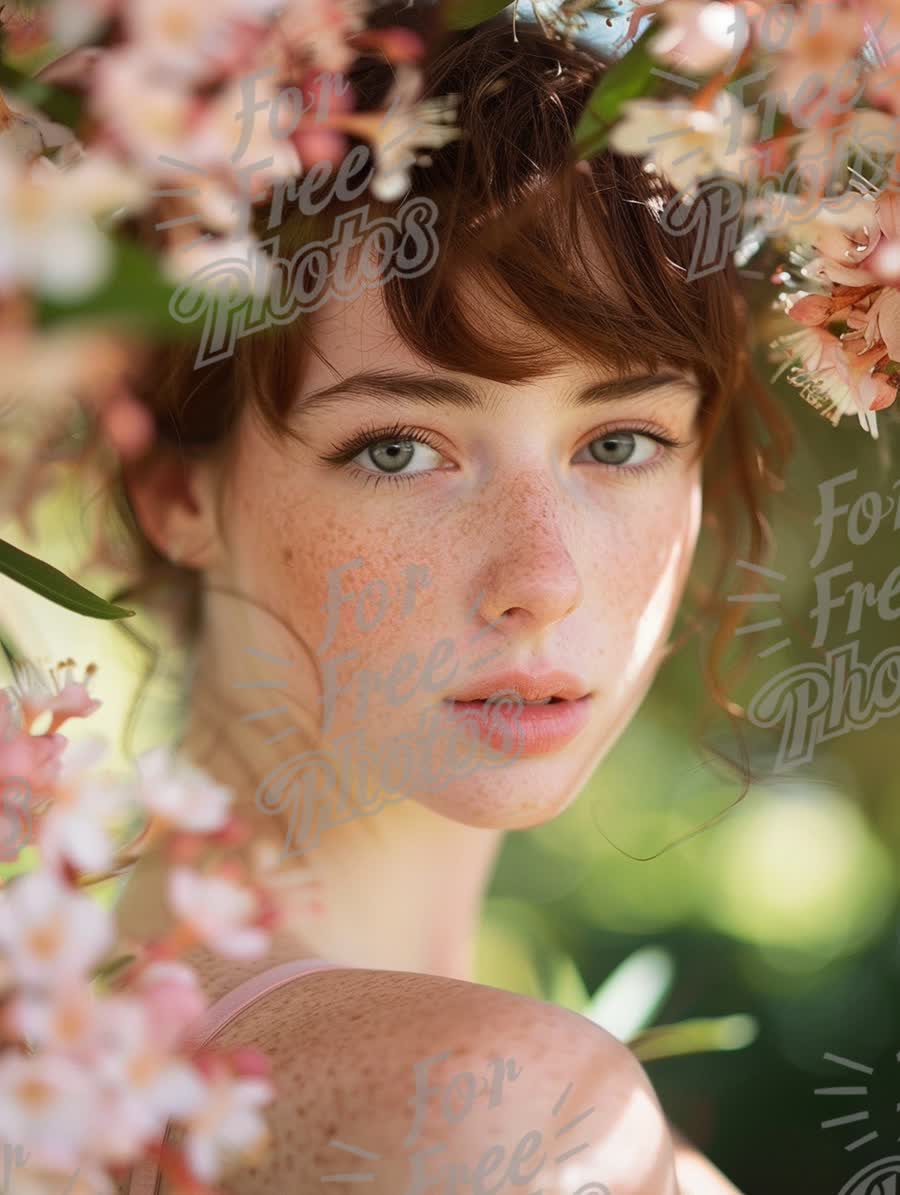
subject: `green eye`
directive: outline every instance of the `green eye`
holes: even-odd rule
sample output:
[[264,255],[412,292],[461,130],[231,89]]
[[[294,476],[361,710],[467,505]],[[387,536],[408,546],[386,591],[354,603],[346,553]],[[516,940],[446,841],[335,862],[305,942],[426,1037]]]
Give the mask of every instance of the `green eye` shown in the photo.
[[613,431],[600,436],[589,442],[585,450],[593,460],[599,463],[612,466],[625,465],[639,465],[654,457],[654,437],[644,434],[627,431]]
[[397,438],[389,438],[372,442],[353,458],[353,462],[370,471],[388,474],[415,473],[422,472],[439,466],[443,459],[437,451],[421,441]]

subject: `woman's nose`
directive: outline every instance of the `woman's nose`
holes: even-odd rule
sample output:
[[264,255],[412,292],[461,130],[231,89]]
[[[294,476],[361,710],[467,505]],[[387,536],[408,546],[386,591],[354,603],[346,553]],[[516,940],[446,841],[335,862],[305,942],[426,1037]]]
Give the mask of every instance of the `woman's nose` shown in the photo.
[[538,631],[558,623],[579,607],[583,599],[583,589],[579,571],[562,535],[558,520],[544,514],[531,518],[513,511],[507,519],[489,529],[494,542],[488,563],[481,575],[481,588],[475,608],[479,616],[491,626],[501,622],[506,630]]

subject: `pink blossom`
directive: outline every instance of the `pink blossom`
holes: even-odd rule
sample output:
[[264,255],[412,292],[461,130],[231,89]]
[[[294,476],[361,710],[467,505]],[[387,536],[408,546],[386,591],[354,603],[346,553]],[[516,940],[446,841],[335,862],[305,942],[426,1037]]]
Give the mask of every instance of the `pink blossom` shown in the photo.
[[86,718],[101,707],[102,703],[90,697],[87,688],[90,678],[96,673],[96,665],[87,665],[82,681],[76,681],[74,675],[75,660],[67,659],[45,674],[31,660],[15,666],[16,679],[11,691],[18,701],[27,727],[33,730],[34,724],[41,715],[48,712],[53,716],[46,733],[53,735],[72,717]]
[[892,360],[900,362],[900,291],[892,287],[885,287],[877,296],[868,311],[862,327],[863,337],[866,349],[870,349],[881,342]]
[[112,946],[115,938],[114,924],[111,913],[96,901],[66,886],[52,873],[40,869],[18,877],[0,889],[0,953],[5,953],[12,973],[19,982],[44,987],[83,977],[92,970]]
[[833,304],[831,299],[823,295],[810,294],[799,298],[791,305],[788,311],[790,318],[807,326],[816,326],[824,323],[832,317]]
[[0,1123],[3,1127],[3,1137],[22,1146],[33,1165],[53,1170],[75,1170],[85,1155],[94,1118],[94,1085],[90,1070],[65,1057],[47,1053],[28,1055],[9,1052],[0,1056]]
[[146,809],[169,825],[191,833],[211,833],[220,829],[226,824],[234,797],[233,790],[214,782],[209,775],[186,760],[175,755],[168,747],[160,746],[144,753],[136,761],[141,784],[137,797]]
[[718,2],[705,3],[700,0],[668,0],[657,9],[663,29],[653,40],[650,51],[654,57],[694,74],[704,74],[721,68],[730,60],[737,62],[748,40],[749,26],[746,18],[741,18],[738,5]]
[[204,1181],[211,1182],[218,1179],[225,1165],[235,1158],[250,1162],[259,1157],[269,1142],[270,1133],[259,1109],[274,1098],[273,1086],[263,1078],[237,1078],[221,1066],[216,1068],[209,1082],[207,1099],[203,1107],[188,1119],[186,1126],[185,1154],[194,1172]]
[[129,38],[143,55],[168,74],[193,83],[203,82],[219,71],[222,63],[228,60],[230,45],[236,34],[228,4],[220,0],[196,0],[188,6],[181,0],[130,0],[123,12],[125,28]]
[[140,999],[127,995],[107,996],[102,1003],[102,1015],[96,1018],[89,1045],[100,1115],[96,1123],[90,1152],[110,1164],[126,1163],[160,1135],[169,1119],[180,1119],[203,1107],[206,1098],[206,1082],[200,1073],[185,1059],[173,1054],[153,1035],[153,1023]]
[[88,1045],[97,1014],[97,996],[87,980],[78,978],[65,981],[51,991],[20,990],[13,998],[7,1010],[7,1027],[28,1042],[29,1047],[85,1060],[89,1060]]
[[209,948],[227,958],[252,959],[263,957],[269,947],[269,934],[259,924],[264,908],[258,892],[235,881],[226,873],[201,874],[190,868],[180,866],[171,868],[168,879],[169,900],[176,915]]
[[623,116],[610,133],[610,145],[619,153],[640,155],[680,191],[689,191],[699,179],[712,175],[732,175],[740,177],[746,168],[750,151],[748,145],[758,122],[732,94],[723,91],[717,94],[710,110],[696,107],[684,100],[659,101],[645,98],[625,101],[622,106]]
[[869,430],[875,439],[878,435],[875,413],[892,405],[897,396],[897,389],[881,374],[876,374],[860,357],[851,353],[843,352],[839,361],[838,371],[849,388],[858,411],[860,424]]
[[14,1195],[116,1195],[117,1186],[106,1171],[87,1160],[82,1160],[77,1167],[53,1171],[29,1164],[15,1169]]
[[[804,97],[814,90],[808,85],[812,79],[821,82],[820,94],[830,87],[843,68],[853,61],[865,38],[863,22],[856,10],[840,8],[828,0],[812,0],[800,9],[794,10],[795,19],[784,45],[773,53],[775,68],[768,84],[774,93],[783,95],[783,108],[789,112],[799,96]],[[848,81],[845,90],[851,95],[858,83]]]
[[801,272],[807,278],[823,285],[838,284],[853,287],[870,285],[878,281],[876,274],[864,264],[855,264],[849,260],[845,263],[833,257],[822,255],[814,258],[803,267]]
[[99,736],[91,736],[68,748],[52,793],[49,808],[41,823],[38,839],[44,862],[58,868],[65,860],[81,873],[96,873],[108,869],[116,855],[116,831],[137,808],[133,794],[128,787],[92,773],[93,769],[106,753],[108,744]]
[[288,0],[278,20],[278,37],[283,40],[286,52],[291,52],[295,55],[309,55],[318,67],[337,72],[347,72],[354,61],[357,52],[348,45],[348,37],[364,29],[368,5],[365,0]]
[[148,1021],[151,1038],[164,1048],[170,1049],[180,1042],[186,1032],[206,1010],[207,1001],[193,969],[177,961],[158,961],[150,964],[140,972],[134,991],[143,1004]]
[[841,352],[841,342],[837,337],[823,328],[814,326],[779,338],[773,345],[784,357],[784,363],[772,380],[775,380],[791,362],[798,362],[801,368],[808,373],[816,373],[835,369]]
[[17,778],[29,786],[35,794],[46,794],[55,782],[61,768],[61,757],[68,741],[63,735],[32,735],[23,731],[12,741],[0,744],[0,776]]

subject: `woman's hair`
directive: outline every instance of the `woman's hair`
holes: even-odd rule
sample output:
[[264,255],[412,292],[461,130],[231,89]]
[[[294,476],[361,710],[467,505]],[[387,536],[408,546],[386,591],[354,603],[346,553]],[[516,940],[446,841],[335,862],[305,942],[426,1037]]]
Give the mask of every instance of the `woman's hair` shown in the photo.
[[[639,363],[654,371],[662,362],[693,370],[703,392],[700,411],[705,519],[719,539],[720,561],[708,587],[692,579],[701,613],[716,626],[703,672],[714,699],[731,716],[738,709],[725,696],[721,682],[722,658],[745,611],[740,602],[725,603],[720,592],[730,561],[738,552],[750,563],[762,560],[767,543],[766,491],[778,488],[794,441],[786,416],[751,368],[747,310],[730,260],[700,278],[689,275],[695,237],[670,233],[659,221],[661,206],[675,193],[642,167],[640,159],[604,151],[577,169],[572,134],[607,63],[597,46],[580,38],[568,46],[545,34],[536,24],[502,14],[469,31],[447,31],[439,25],[440,5],[391,3],[373,10],[369,26],[403,26],[419,32],[426,44],[424,97],[456,94],[463,137],[430,152],[431,164],[413,166],[409,195],[434,200],[439,251],[434,266],[417,277],[395,276],[382,285],[385,307],[404,341],[418,354],[440,366],[515,385],[574,356],[627,371]],[[156,418],[158,452],[172,449],[192,457],[228,450],[243,404],[252,403],[275,435],[291,436],[285,413],[297,394],[312,347],[309,321],[301,315],[286,325],[270,327],[236,339],[233,355],[195,369],[196,344],[176,342],[155,346],[137,392]],[[171,610],[183,597],[180,633],[190,639],[202,629],[201,577],[166,560],[140,533],[120,478],[114,500],[140,555],[136,581],[115,597],[133,602],[162,591]],[[548,341],[503,342],[492,333],[495,321],[468,319],[455,291],[463,276],[477,277],[489,300],[541,329]],[[309,241],[327,238],[337,216],[360,205],[337,198],[316,218],[295,211],[279,228],[279,257],[288,258]],[[394,71],[380,54],[360,58],[348,73],[358,110],[383,109]],[[401,202],[380,202],[365,194],[371,220],[396,212]],[[152,241],[156,208],[131,226],[140,239]],[[606,277],[584,257],[584,244],[593,242],[606,266]],[[268,206],[253,215],[262,240]]]

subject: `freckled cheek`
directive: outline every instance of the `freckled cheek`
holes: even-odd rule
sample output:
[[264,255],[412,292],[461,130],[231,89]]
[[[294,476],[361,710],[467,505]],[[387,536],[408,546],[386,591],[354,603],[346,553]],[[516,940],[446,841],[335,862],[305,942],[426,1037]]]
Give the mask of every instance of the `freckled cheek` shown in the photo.
[[631,515],[623,515],[598,546],[592,588],[600,597],[600,617],[610,630],[607,641],[610,646],[618,644],[625,653],[639,655],[642,661],[673,619],[682,596],[693,556],[699,521],[699,495],[686,485],[666,494],[659,500],[647,503]]

